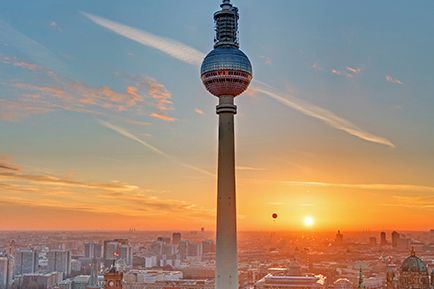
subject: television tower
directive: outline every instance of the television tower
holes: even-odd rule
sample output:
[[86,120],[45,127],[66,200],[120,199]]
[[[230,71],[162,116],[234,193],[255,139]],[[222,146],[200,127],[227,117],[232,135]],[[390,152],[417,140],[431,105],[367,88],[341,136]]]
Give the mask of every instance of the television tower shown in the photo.
[[252,79],[252,66],[247,56],[239,49],[238,30],[238,9],[231,4],[229,0],[223,0],[220,10],[214,14],[216,35],[214,41],[214,48],[205,58],[201,67],[201,79],[208,91],[219,98],[219,103],[216,111],[219,116],[218,155],[217,221],[215,289],[238,289],[237,246],[236,207],[235,164],[234,129],[234,116],[237,112],[237,108],[234,103],[234,98],[244,92],[248,87]]

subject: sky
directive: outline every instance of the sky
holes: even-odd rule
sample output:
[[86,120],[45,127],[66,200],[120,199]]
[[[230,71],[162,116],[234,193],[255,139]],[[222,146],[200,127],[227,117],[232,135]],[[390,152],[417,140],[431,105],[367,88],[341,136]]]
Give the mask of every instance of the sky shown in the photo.
[[[139,230],[213,230],[215,225],[217,140],[216,97],[210,95],[201,84],[199,70],[201,60],[213,48],[213,13],[219,9],[220,0],[106,1],[30,1],[16,0],[3,3],[0,13],[0,230],[103,230],[135,228]],[[236,129],[238,226],[239,230],[432,230],[434,215],[434,76],[433,1],[383,1],[339,1],[233,0],[240,10],[240,43],[253,65],[254,79],[249,90],[237,99]],[[307,229],[303,221],[310,216],[315,223]]]

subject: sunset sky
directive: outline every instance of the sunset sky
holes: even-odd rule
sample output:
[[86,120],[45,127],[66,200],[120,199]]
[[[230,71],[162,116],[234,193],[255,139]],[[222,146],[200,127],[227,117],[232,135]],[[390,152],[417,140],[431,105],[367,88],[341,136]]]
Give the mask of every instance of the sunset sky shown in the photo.
[[[212,49],[214,33],[212,15],[219,7],[219,0],[51,1],[14,0],[3,3],[0,12],[0,230],[41,229],[98,229],[177,230],[214,229],[216,196],[217,127],[216,98],[210,95],[200,82],[199,68],[202,57]],[[252,61],[255,80],[248,92],[237,98],[236,132],[238,219],[240,230],[291,230],[308,229],[303,224],[307,215],[315,219],[311,230],[425,230],[434,228],[434,37],[433,1],[341,1],[233,0],[240,10],[240,46]],[[270,216],[278,213],[276,221]]]

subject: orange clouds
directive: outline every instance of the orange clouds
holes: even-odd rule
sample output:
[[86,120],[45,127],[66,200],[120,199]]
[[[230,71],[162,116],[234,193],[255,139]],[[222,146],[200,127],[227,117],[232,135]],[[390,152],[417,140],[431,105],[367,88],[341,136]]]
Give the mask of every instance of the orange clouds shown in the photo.
[[154,113],[150,114],[151,117],[157,119],[165,121],[172,122],[176,120],[175,118],[165,115],[157,113]]
[[16,172],[20,171],[20,168],[17,166],[10,163],[9,158],[8,158],[4,156],[0,156],[0,173],[3,170],[9,171],[13,171]]
[[164,85],[152,78],[147,77],[142,81],[148,88],[148,95],[152,98],[153,102],[153,106],[158,110],[158,112],[154,112],[149,115],[154,118],[165,121],[172,122],[176,120],[175,118],[167,115],[166,112],[172,110],[173,110],[172,94],[167,89]]
[[[77,180],[44,174],[34,174],[20,173],[8,164],[0,162],[0,191],[5,193],[0,195],[0,204],[6,204],[14,206],[18,215],[27,208],[42,208],[46,210],[54,209],[60,212],[64,211],[89,212],[96,214],[112,214],[106,218],[115,218],[121,216],[155,218],[166,216],[176,216],[184,219],[211,218],[215,212],[188,202],[149,195],[152,190],[142,188],[138,186],[117,181],[104,182],[100,183]],[[23,225],[32,220],[28,219],[23,218]],[[73,224],[75,219],[71,217],[67,222]],[[91,193],[93,198],[88,198]],[[18,228],[21,224],[15,224]],[[45,224],[48,228],[51,224]]]
[[[166,112],[174,110],[171,92],[161,83],[155,79],[148,77],[129,79],[132,83],[127,86],[124,91],[119,91],[107,86],[93,87],[81,82],[71,80],[60,75],[53,71],[45,69],[33,64],[23,62],[13,57],[0,56],[0,63],[11,65],[34,72],[39,79],[44,79],[37,84],[22,82],[10,83],[20,94],[16,100],[0,99],[0,119],[8,121],[18,120],[34,114],[44,113],[58,109],[76,112],[104,115],[114,112],[121,113],[126,111],[130,112],[129,116],[133,115],[140,116],[148,115],[152,118],[172,122],[177,120]],[[143,123],[143,121],[128,119],[130,123]]]
[[197,114],[202,115],[204,114],[204,111],[202,109],[196,108],[194,110]]
[[0,56],[0,63],[12,65],[16,67],[22,68],[28,70],[35,71],[39,69],[39,67],[35,64],[28,63],[17,59],[16,57],[12,57],[1,55]]

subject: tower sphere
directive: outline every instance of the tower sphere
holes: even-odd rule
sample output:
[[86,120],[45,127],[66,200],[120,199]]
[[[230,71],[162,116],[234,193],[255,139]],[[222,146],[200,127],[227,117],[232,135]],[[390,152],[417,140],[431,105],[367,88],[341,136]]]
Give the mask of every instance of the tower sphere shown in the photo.
[[248,87],[252,78],[252,66],[247,56],[242,51],[235,47],[230,46],[226,47],[218,47],[211,51],[205,58],[201,67],[201,79],[207,90],[212,94],[218,97],[225,95],[228,96],[237,96],[244,92]]

